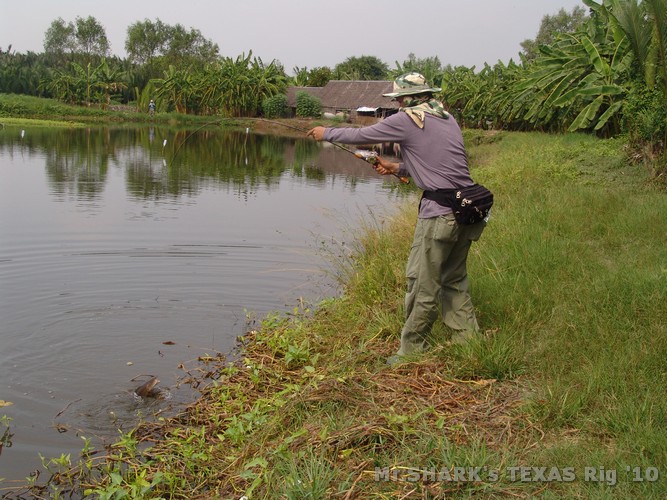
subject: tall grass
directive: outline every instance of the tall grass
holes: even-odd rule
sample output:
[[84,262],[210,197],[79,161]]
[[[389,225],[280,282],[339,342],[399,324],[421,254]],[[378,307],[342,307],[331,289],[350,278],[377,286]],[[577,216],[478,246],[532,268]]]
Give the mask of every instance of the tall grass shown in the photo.
[[[439,324],[433,334],[434,349],[397,366],[386,366],[385,358],[396,351],[403,318],[404,269],[415,220],[416,196],[385,218],[371,218],[350,245],[329,250],[342,277],[343,296],[320,303],[315,310],[272,315],[246,337],[242,359],[235,365],[220,364],[206,370],[215,381],[181,418],[138,429],[131,440],[152,444],[148,452],[140,455],[121,442],[103,466],[57,476],[62,490],[82,488],[105,494],[148,488],[151,495],[184,498],[234,497],[271,498],[404,498],[487,497],[664,498],[667,494],[666,364],[667,198],[640,169],[626,166],[621,141],[603,141],[584,135],[550,136],[538,134],[467,135],[475,179],[495,191],[496,201],[491,220],[469,259],[473,298],[484,335],[465,346],[449,345],[447,328]],[[571,469],[575,479],[557,478]]]
[[[575,135],[559,137],[507,135],[495,158],[477,173],[494,187],[498,200],[493,219],[477,248],[472,271],[482,325],[495,328],[522,348],[533,392],[526,409],[549,435],[550,446],[536,449],[535,458],[562,466],[573,460],[579,465],[609,464],[627,478],[626,466],[665,468],[667,455],[666,394],[667,369],[667,196],[658,187],[651,184],[642,170],[625,165],[620,143]],[[615,491],[654,492],[655,497],[663,497],[666,490],[664,476],[659,485],[624,481]],[[580,491],[594,489],[597,485],[587,482],[569,486]]]

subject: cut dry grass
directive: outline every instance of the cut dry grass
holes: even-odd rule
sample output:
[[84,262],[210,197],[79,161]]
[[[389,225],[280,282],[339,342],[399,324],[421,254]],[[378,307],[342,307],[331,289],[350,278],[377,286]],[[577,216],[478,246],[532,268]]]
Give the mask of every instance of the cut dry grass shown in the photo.
[[[368,359],[343,367],[333,361],[311,368],[289,369],[286,353],[274,350],[271,345],[275,337],[291,336],[294,322],[290,321],[266,334],[252,331],[245,340],[244,359],[213,375],[214,382],[205,389],[202,398],[177,421],[143,426],[136,435],[139,441],[151,443],[151,456],[171,457],[163,464],[185,463],[189,457],[173,457],[176,451],[170,436],[187,434],[192,429],[201,429],[213,451],[217,479],[208,483],[202,498],[214,493],[225,499],[252,491],[257,484],[256,495],[270,497],[268,491],[290,490],[290,479],[303,469],[326,463],[327,484],[320,499],[335,495],[351,498],[377,490],[377,496],[405,493],[407,487],[437,495],[453,488],[451,484],[416,485],[406,481],[379,482],[375,468],[396,468],[407,462],[418,468],[449,469],[453,463],[447,460],[447,453],[458,454],[469,447],[472,454],[470,467],[478,457],[474,450],[482,444],[490,458],[484,466],[501,468],[499,460],[507,449],[527,449],[542,434],[517,413],[525,387],[518,381],[503,383],[490,379],[452,379],[449,368],[436,355],[393,367],[377,366],[391,351],[390,344],[379,339],[366,344]],[[460,483],[453,489],[490,488],[488,484]],[[308,359],[326,354],[312,344]],[[294,462],[303,467],[284,475]],[[152,462],[152,475],[161,472],[160,466]],[[303,482],[293,482],[292,489],[306,488]],[[509,485],[498,485],[496,490],[503,491]],[[434,450],[443,456],[433,457]],[[324,309],[316,314],[328,314]]]

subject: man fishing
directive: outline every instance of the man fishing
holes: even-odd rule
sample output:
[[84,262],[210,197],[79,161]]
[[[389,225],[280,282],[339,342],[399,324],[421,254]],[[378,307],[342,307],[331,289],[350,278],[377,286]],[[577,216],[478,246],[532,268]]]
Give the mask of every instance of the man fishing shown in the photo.
[[410,176],[418,187],[426,192],[420,203],[414,238],[406,268],[407,288],[405,299],[405,322],[402,328],[400,350],[386,361],[395,365],[404,356],[426,350],[429,346],[429,338],[433,324],[441,313],[446,325],[453,330],[452,343],[464,343],[478,333],[479,329],[471,299],[467,274],[467,257],[472,242],[479,239],[486,224],[485,220],[467,225],[457,223],[450,208],[428,195],[439,189],[463,188],[474,184],[470,174],[462,134],[458,124],[434,95],[442,90],[428,86],[425,79],[420,73],[408,73],[397,78],[394,82],[393,92],[385,95],[398,101],[400,108],[399,112],[371,126],[360,128],[335,128],[315,127],[306,134],[316,140],[352,144],[366,144],[393,142],[400,144],[402,162],[393,162],[379,156],[374,169],[384,175]]

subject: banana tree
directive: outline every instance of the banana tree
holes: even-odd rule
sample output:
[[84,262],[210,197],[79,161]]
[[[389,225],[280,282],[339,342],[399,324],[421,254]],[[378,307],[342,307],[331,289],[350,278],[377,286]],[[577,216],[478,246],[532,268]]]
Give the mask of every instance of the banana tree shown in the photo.
[[628,74],[632,60],[626,39],[621,40],[616,46],[610,60],[601,53],[588,37],[584,36],[580,42],[589,60],[588,70],[586,76],[580,80],[579,85],[564,93],[552,102],[555,107],[568,106],[579,101],[586,104],[569,126],[568,130],[572,131],[588,128],[592,126],[595,131],[602,129],[613,117],[617,116],[623,105],[623,101],[627,91]]
[[287,79],[281,66],[272,61],[269,65],[265,65],[260,58],[253,58],[251,50],[248,55],[240,55],[235,60],[230,58],[223,58],[217,69],[213,79],[217,93],[215,97],[216,104],[223,113],[230,116],[244,116],[253,115],[259,110],[261,103],[264,99],[284,92],[287,86]]
[[156,97],[168,103],[175,108],[178,113],[187,113],[188,107],[188,100],[193,89],[193,79],[188,70],[178,70],[173,66],[170,65],[168,70],[165,73],[163,79],[155,79],[153,82],[156,87]]
[[602,7],[596,11],[582,31],[572,34],[563,35],[551,46],[540,46],[541,54],[530,68],[524,80],[517,85],[520,97],[533,96],[533,103],[523,118],[537,126],[555,122],[571,131],[585,129],[615,131],[619,131],[621,113],[630,78],[632,56],[627,38],[609,21],[608,12]]
[[104,58],[101,63],[95,70],[96,79],[94,86],[101,92],[102,98],[102,103],[105,108],[110,104],[112,94],[116,94],[127,88],[127,84],[123,81],[124,77],[123,72],[117,68],[112,69]]
[[287,79],[281,66],[274,61],[267,65],[259,58],[254,58],[249,70],[252,77],[251,82],[251,86],[248,90],[251,94],[253,98],[253,108],[247,111],[253,114],[260,109],[263,100],[285,92],[287,87]]
[[251,96],[247,92],[250,80],[248,69],[252,55],[251,51],[247,56],[243,55],[238,56],[235,60],[231,58],[223,58],[217,76],[217,84],[220,92],[217,96],[217,102],[223,113],[229,116],[241,116],[245,110],[249,108],[251,100]]
[[467,103],[466,108],[472,110],[474,114],[483,118],[482,127],[492,126],[496,128],[516,128],[521,126],[516,123],[515,118],[509,111],[511,107],[517,104],[514,100],[507,100],[508,90],[514,87],[515,83],[520,76],[524,74],[523,68],[511,61],[506,65],[500,61],[492,67],[486,63],[478,75],[481,80],[480,92]]
[[449,68],[443,73],[441,81],[441,93],[442,101],[449,110],[455,114],[463,126],[474,127],[479,120],[476,111],[472,111],[468,103],[478,95],[482,87],[481,77],[475,73],[474,67],[470,68],[462,66],[458,66],[453,68]]
[[293,69],[294,76],[292,76],[290,80],[292,85],[297,86],[306,86],[308,83],[309,75],[309,71],[307,67],[301,68],[296,65]]
[[77,85],[74,77],[66,71],[58,70],[54,70],[53,74],[49,77],[41,81],[38,89],[57,99],[69,104],[74,104],[79,102],[80,98]]

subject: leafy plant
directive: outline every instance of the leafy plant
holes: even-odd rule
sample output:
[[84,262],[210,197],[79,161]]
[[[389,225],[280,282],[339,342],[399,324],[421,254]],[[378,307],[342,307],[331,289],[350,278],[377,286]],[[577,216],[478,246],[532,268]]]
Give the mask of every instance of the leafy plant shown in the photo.
[[636,144],[645,143],[657,143],[663,140],[667,133],[667,109],[663,104],[663,97],[658,89],[650,90],[642,85],[634,85],[630,91],[626,100],[624,118],[625,128],[630,135],[632,142]]
[[265,98],[262,104],[262,109],[263,113],[266,118],[280,118],[288,116],[288,106],[287,99],[286,95],[281,95]]
[[351,80],[382,80],[386,78],[388,73],[388,65],[375,56],[361,56],[359,57],[349,57],[343,62],[336,65],[334,69],[334,73],[338,79]]
[[317,98],[305,92],[297,92],[296,97],[296,115],[300,117],[321,117],[321,101]]

